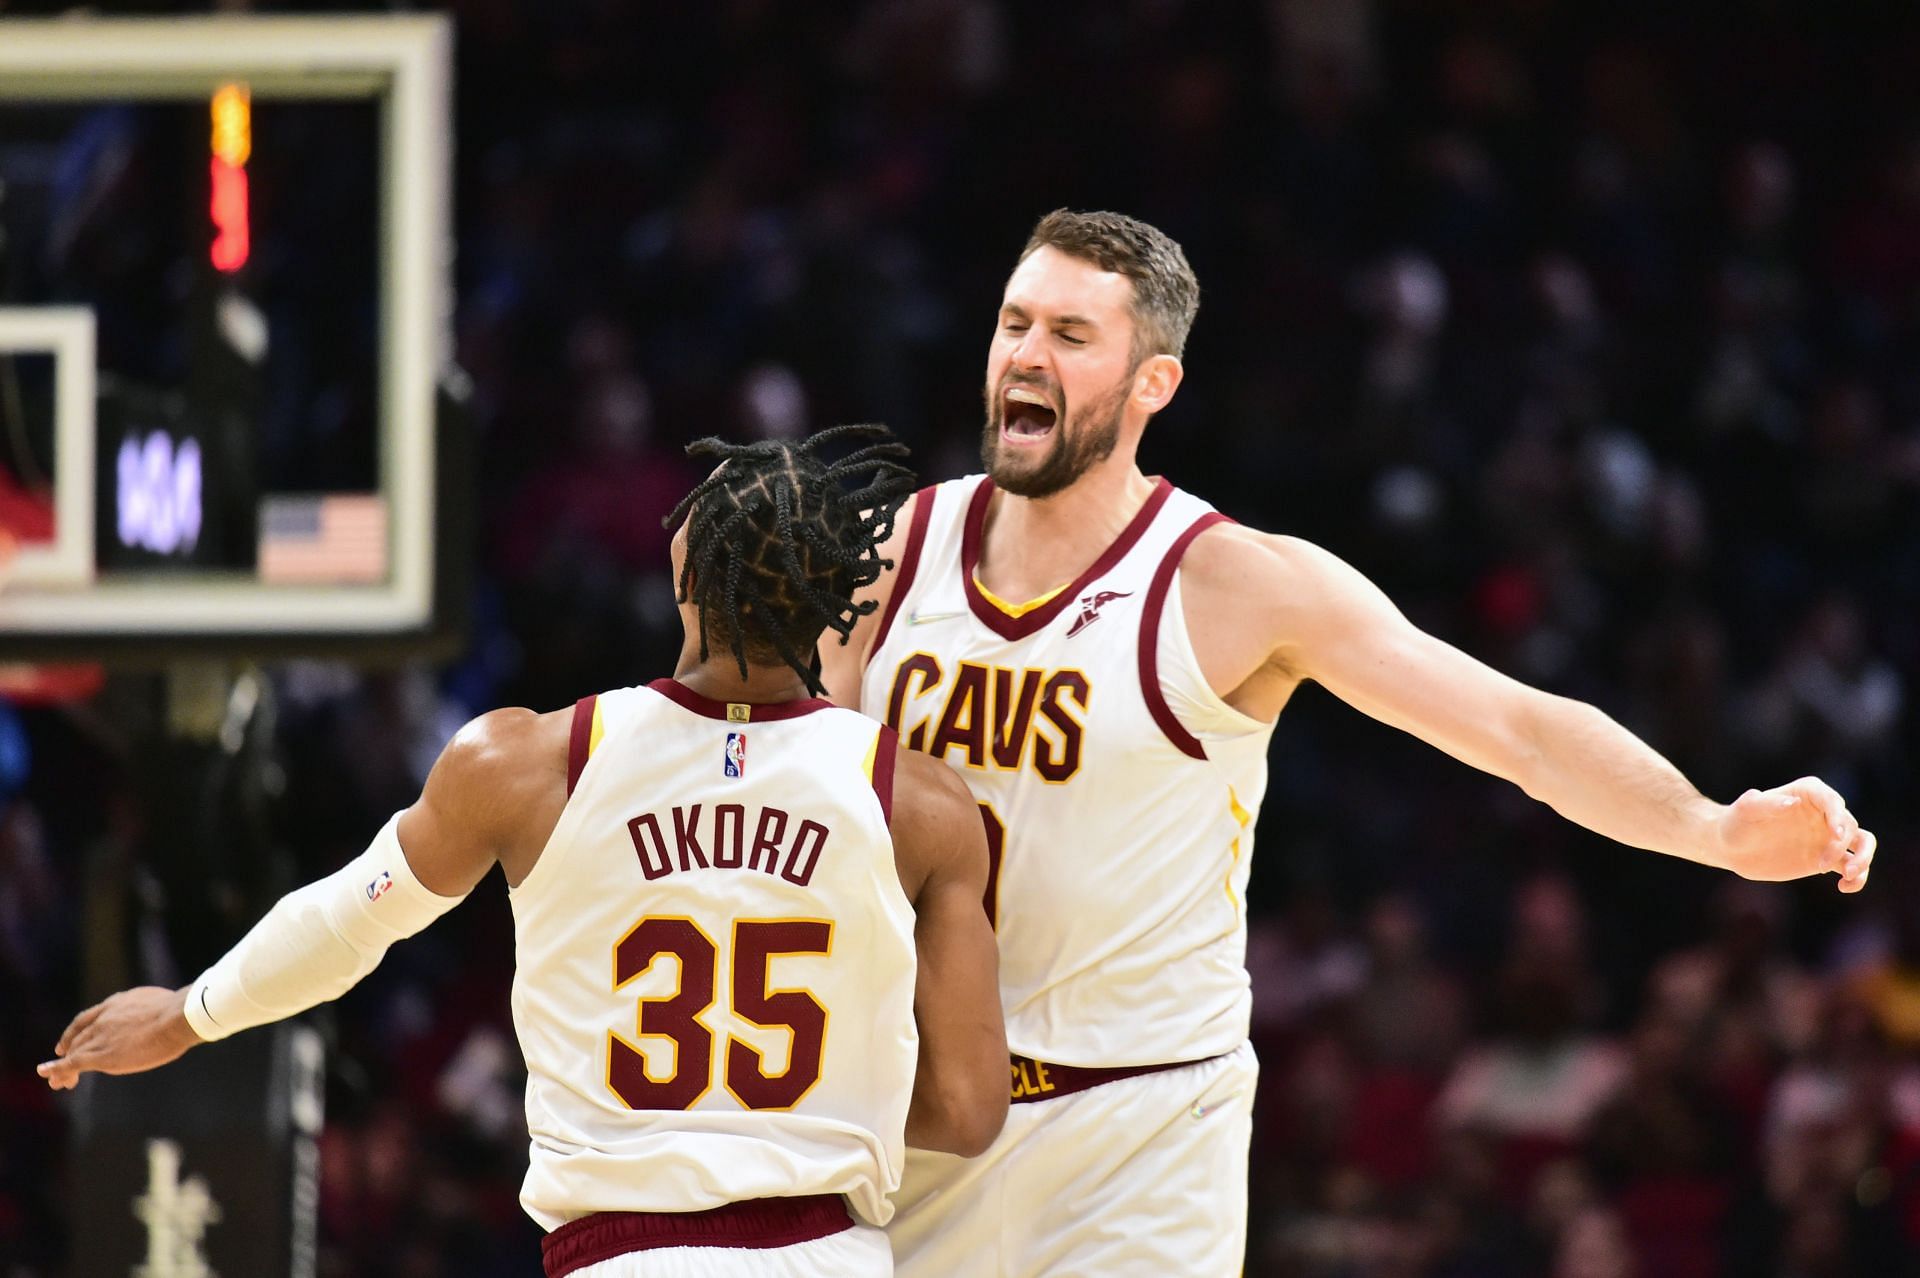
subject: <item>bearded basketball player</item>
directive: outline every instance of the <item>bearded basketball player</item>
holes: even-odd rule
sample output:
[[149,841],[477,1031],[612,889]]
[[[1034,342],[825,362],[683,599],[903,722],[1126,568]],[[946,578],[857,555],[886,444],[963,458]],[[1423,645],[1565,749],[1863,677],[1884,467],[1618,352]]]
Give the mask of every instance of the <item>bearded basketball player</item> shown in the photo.
[[1000,1139],[979,1159],[911,1154],[890,1233],[905,1278],[960,1275],[1214,1278],[1240,1272],[1245,1247],[1247,1163],[1254,1081],[1243,901],[1272,728],[1295,688],[1312,679],[1354,707],[1518,786],[1572,820],[1618,841],[1769,881],[1837,871],[1842,892],[1865,886],[1876,843],[1827,784],[1808,777],[1722,805],[1706,799],[1661,756],[1591,706],[1526,687],[1414,627],[1369,580],[1323,548],[1239,526],[1135,463],[1142,432],[1178,391],[1199,289],[1181,248],[1158,229],[1121,214],[1060,211],[1039,221],[1006,284],[987,360],[983,474],[919,491],[885,550],[898,563],[864,597],[882,606],[859,623],[849,645],[823,648],[830,697],[884,718],[909,746],[953,767],[977,799],[993,865],[987,903],[997,931],[1014,1105]]
[[[886,1223],[908,1143],[958,1154],[979,1153],[999,1130],[1008,1107],[994,940],[981,907],[988,859],[973,799],[947,768],[898,746],[894,731],[820,700],[812,650],[825,630],[846,634],[858,612],[850,596],[883,570],[876,548],[912,481],[877,428],[847,427],[800,444],[696,445],[689,452],[721,463],[673,515],[685,642],[674,678],[585,698],[569,712],[494,711],[470,723],[443,751],[420,797],[339,873],[286,896],[237,946],[185,990],[128,990],[77,1016],[39,1072],[59,1089],[90,1069],[121,1074],[160,1066],[197,1043],[288,1016],[342,993],[373,969],[388,946],[453,908],[497,862],[508,880],[517,933],[512,1012],[529,1073],[526,1102],[532,1143],[521,1203],[544,1228],[548,1276],[889,1275]],[[814,445],[846,434],[869,442],[835,465],[821,461]]]

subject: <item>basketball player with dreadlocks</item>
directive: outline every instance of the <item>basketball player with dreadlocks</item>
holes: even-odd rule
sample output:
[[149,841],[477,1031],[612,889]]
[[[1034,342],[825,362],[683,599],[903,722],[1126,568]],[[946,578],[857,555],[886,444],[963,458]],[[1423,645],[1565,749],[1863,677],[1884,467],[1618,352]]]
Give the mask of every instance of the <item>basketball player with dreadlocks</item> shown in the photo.
[[1723,805],[1705,799],[1664,759],[1593,707],[1523,686],[1414,627],[1369,580],[1332,555],[1300,540],[1244,529],[1135,464],[1143,431],[1176,394],[1199,289],[1180,246],[1155,228],[1120,214],[1058,211],[1039,221],[1006,284],[986,366],[985,473],[918,492],[884,551],[898,566],[878,581],[850,645],[825,647],[828,695],[886,718],[907,744],[955,767],[977,798],[995,866],[987,903],[998,933],[1014,1107],[994,1147],[976,1160],[912,1154],[890,1231],[903,1278],[967,1275],[1215,1278],[1240,1272],[1245,1245],[1247,1165],[1254,1080],[1243,902],[1272,729],[1294,689],[1311,678],[1353,706],[1515,784],[1571,819],[1619,841],[1771,881],[1836,871],[1842,892],[1865,886],[1876,843],[1827,784],[1809,777]]
[[[343,993],[376,965],[387,947],[452,908],[498,862],[508,882],[516,927],[515,1025],[527,1064],[530,1161],[521,1203],[544,1228],[546,1274],[834,1277],[892,1273],[885,1223],[907,1143],[964,1155],[983,1150],[1007,1114],[994,939],[981,907],[988,857],[971,797],[946,767],[900,748],[893,730],[820,700],[813,649],[827,630],[844,637],[861,611],[851,597],[883,571],[877,548],[912,480],[879,427],[842,427],[798,445],[697,443],[688,452],[719,464],[670,517],[686,640],[674,678],[586,698],[568,712],[496,711],[474,720],[446,747],[417,802],[390,822],[358,860],[283,899],[236,947],[186,989],[123,991],[74,1019],[40,1073],[61,1088],[89,1069],[121,1074],[160,1066],[195,1044],[290,1015]],[[841,438],[865,444],[832,465],[815,448]]]

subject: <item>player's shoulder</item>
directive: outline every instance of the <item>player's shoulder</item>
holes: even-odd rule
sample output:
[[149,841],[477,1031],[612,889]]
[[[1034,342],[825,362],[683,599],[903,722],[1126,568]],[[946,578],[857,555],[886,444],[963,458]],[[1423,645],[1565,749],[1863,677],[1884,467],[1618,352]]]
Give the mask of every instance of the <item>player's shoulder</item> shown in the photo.
[[574,708],[542,713],[523,707],[504,707],[485,712],[462,725],[445,747],[435,771],[448,773],[446,779],[482,790],[502,786],[512,786],[557,771],[565,773]]
[[1296,634],[1333,602],[1351,595],[1363,580],[1350,566],[1327,550],[1301,538],[1221,522],[1196,537],[1181,563],[1182,602],[1191,628],[1225,623],[1231,631],[1265,637]]
[[982,486],[990,482],[986,472],[974,472],[930,482],[909,495],[897,512],[895,526],[903,542],[917,522],[930,531],[945,530],[949,533],[967,514],[980,494]]
[[488,711],[465,724],[444,747],[427,780],[422,799],[448,822],[448,830],[499,853],[544,843],[530,833],[530,823],[551,819],[566,800],[571,709],[542,714],[529,709],[513,707]]
[[902,880],[911,897],[935,872],[961,873],[968,877],[986,872],[984,837],[976,800],[956,772],[940,759],[901,746],[896,764],[890,825]]
[[1209,525],[1192,540],[1180,563],[1183,582],[1190,590],[1195,584],[1227,590],[1281,587],[1321,571],[1335,559],[1327,551],[1301,538],[1258,530],[1229,520]]
[[955,771],[930,754],[901,745],[893,772],[893,810],[897,824],[903,811],[919,819],[942,819],[973,810],[973,794]]
[[894,513],[889,535],[881,544],[882,551],[888,553],[904,550],[908,543],[915,540],[914,529],[918,524],[923,538],[932,530],[936,519],[942,527],[964,514],[980,484],[986,481],[985,474],[969,474],[963,476],[929,482],[908,495]]
[[917,521],[922,527],[930,516],[932,496],[939,485],[931,485],[908,496],[893,515],[886,536],[877,543],[874,553],[884,565],[883,572],[853,595],[859,611],[850,634],[824,638],[818,649],[828,698],[841,705],[856,708],[860,705],[859,686],[882,621],[887,615],[902,573],[907,571],[917,547],[913,531]]

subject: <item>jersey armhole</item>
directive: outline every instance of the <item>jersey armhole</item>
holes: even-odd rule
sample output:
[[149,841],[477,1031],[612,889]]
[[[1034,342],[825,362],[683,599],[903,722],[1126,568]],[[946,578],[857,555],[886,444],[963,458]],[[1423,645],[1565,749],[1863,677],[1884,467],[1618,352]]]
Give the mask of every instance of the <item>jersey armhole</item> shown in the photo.
[[893,587],[872,640],[862,661],[862,668],[882,646],[898,611],[914,583],[923,546],[926,538],[938,484],[921,489],[916,495],[906,543],[896,566]]
[[529,901],[544,893],[546,883],[561,872],[558,867],[565,862],[571,850],[582,807],[572,802],[585,767],[604,736],[605,724],[600,694],[592,694],[577,700],[569,727],[566,787],[568,799],[534,861],[519,884],[509,884],[509,900]]
[[869,776],[881,808],[884,823],[891,829],[894,783],[899,747],[898,733],[891,727],[880,723],[868,767]]
[[579,699],[574,708],[569,738],[567,777],[567,795],[571,797],[600,734],[600,724],[598,708],[598,695],[594,694]]
[[1165,553],[1153,576],[1142,611],[1138,655],[1142,695],[1153,719],[1174,746],[1189,757],[1204,760],[1208,758],[1204,745],[1180,722],[1167,701],[1159,679],[1158,646],[1161,620],[1174,579],[1187,548],[1203,532],[1216,525],[1234,522],[1215,510],[1200,516],[1177,537]]

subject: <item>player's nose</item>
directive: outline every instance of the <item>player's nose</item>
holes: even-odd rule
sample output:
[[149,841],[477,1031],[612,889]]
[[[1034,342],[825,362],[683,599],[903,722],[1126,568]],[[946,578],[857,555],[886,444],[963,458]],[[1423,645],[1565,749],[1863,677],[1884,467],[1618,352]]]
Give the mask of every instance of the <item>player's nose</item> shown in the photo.
[[1012,352],[1011,361],[1014,368],[1024,371],[1040,370],[1047,367],[1047,349],[1038,325],[1021,335]]

